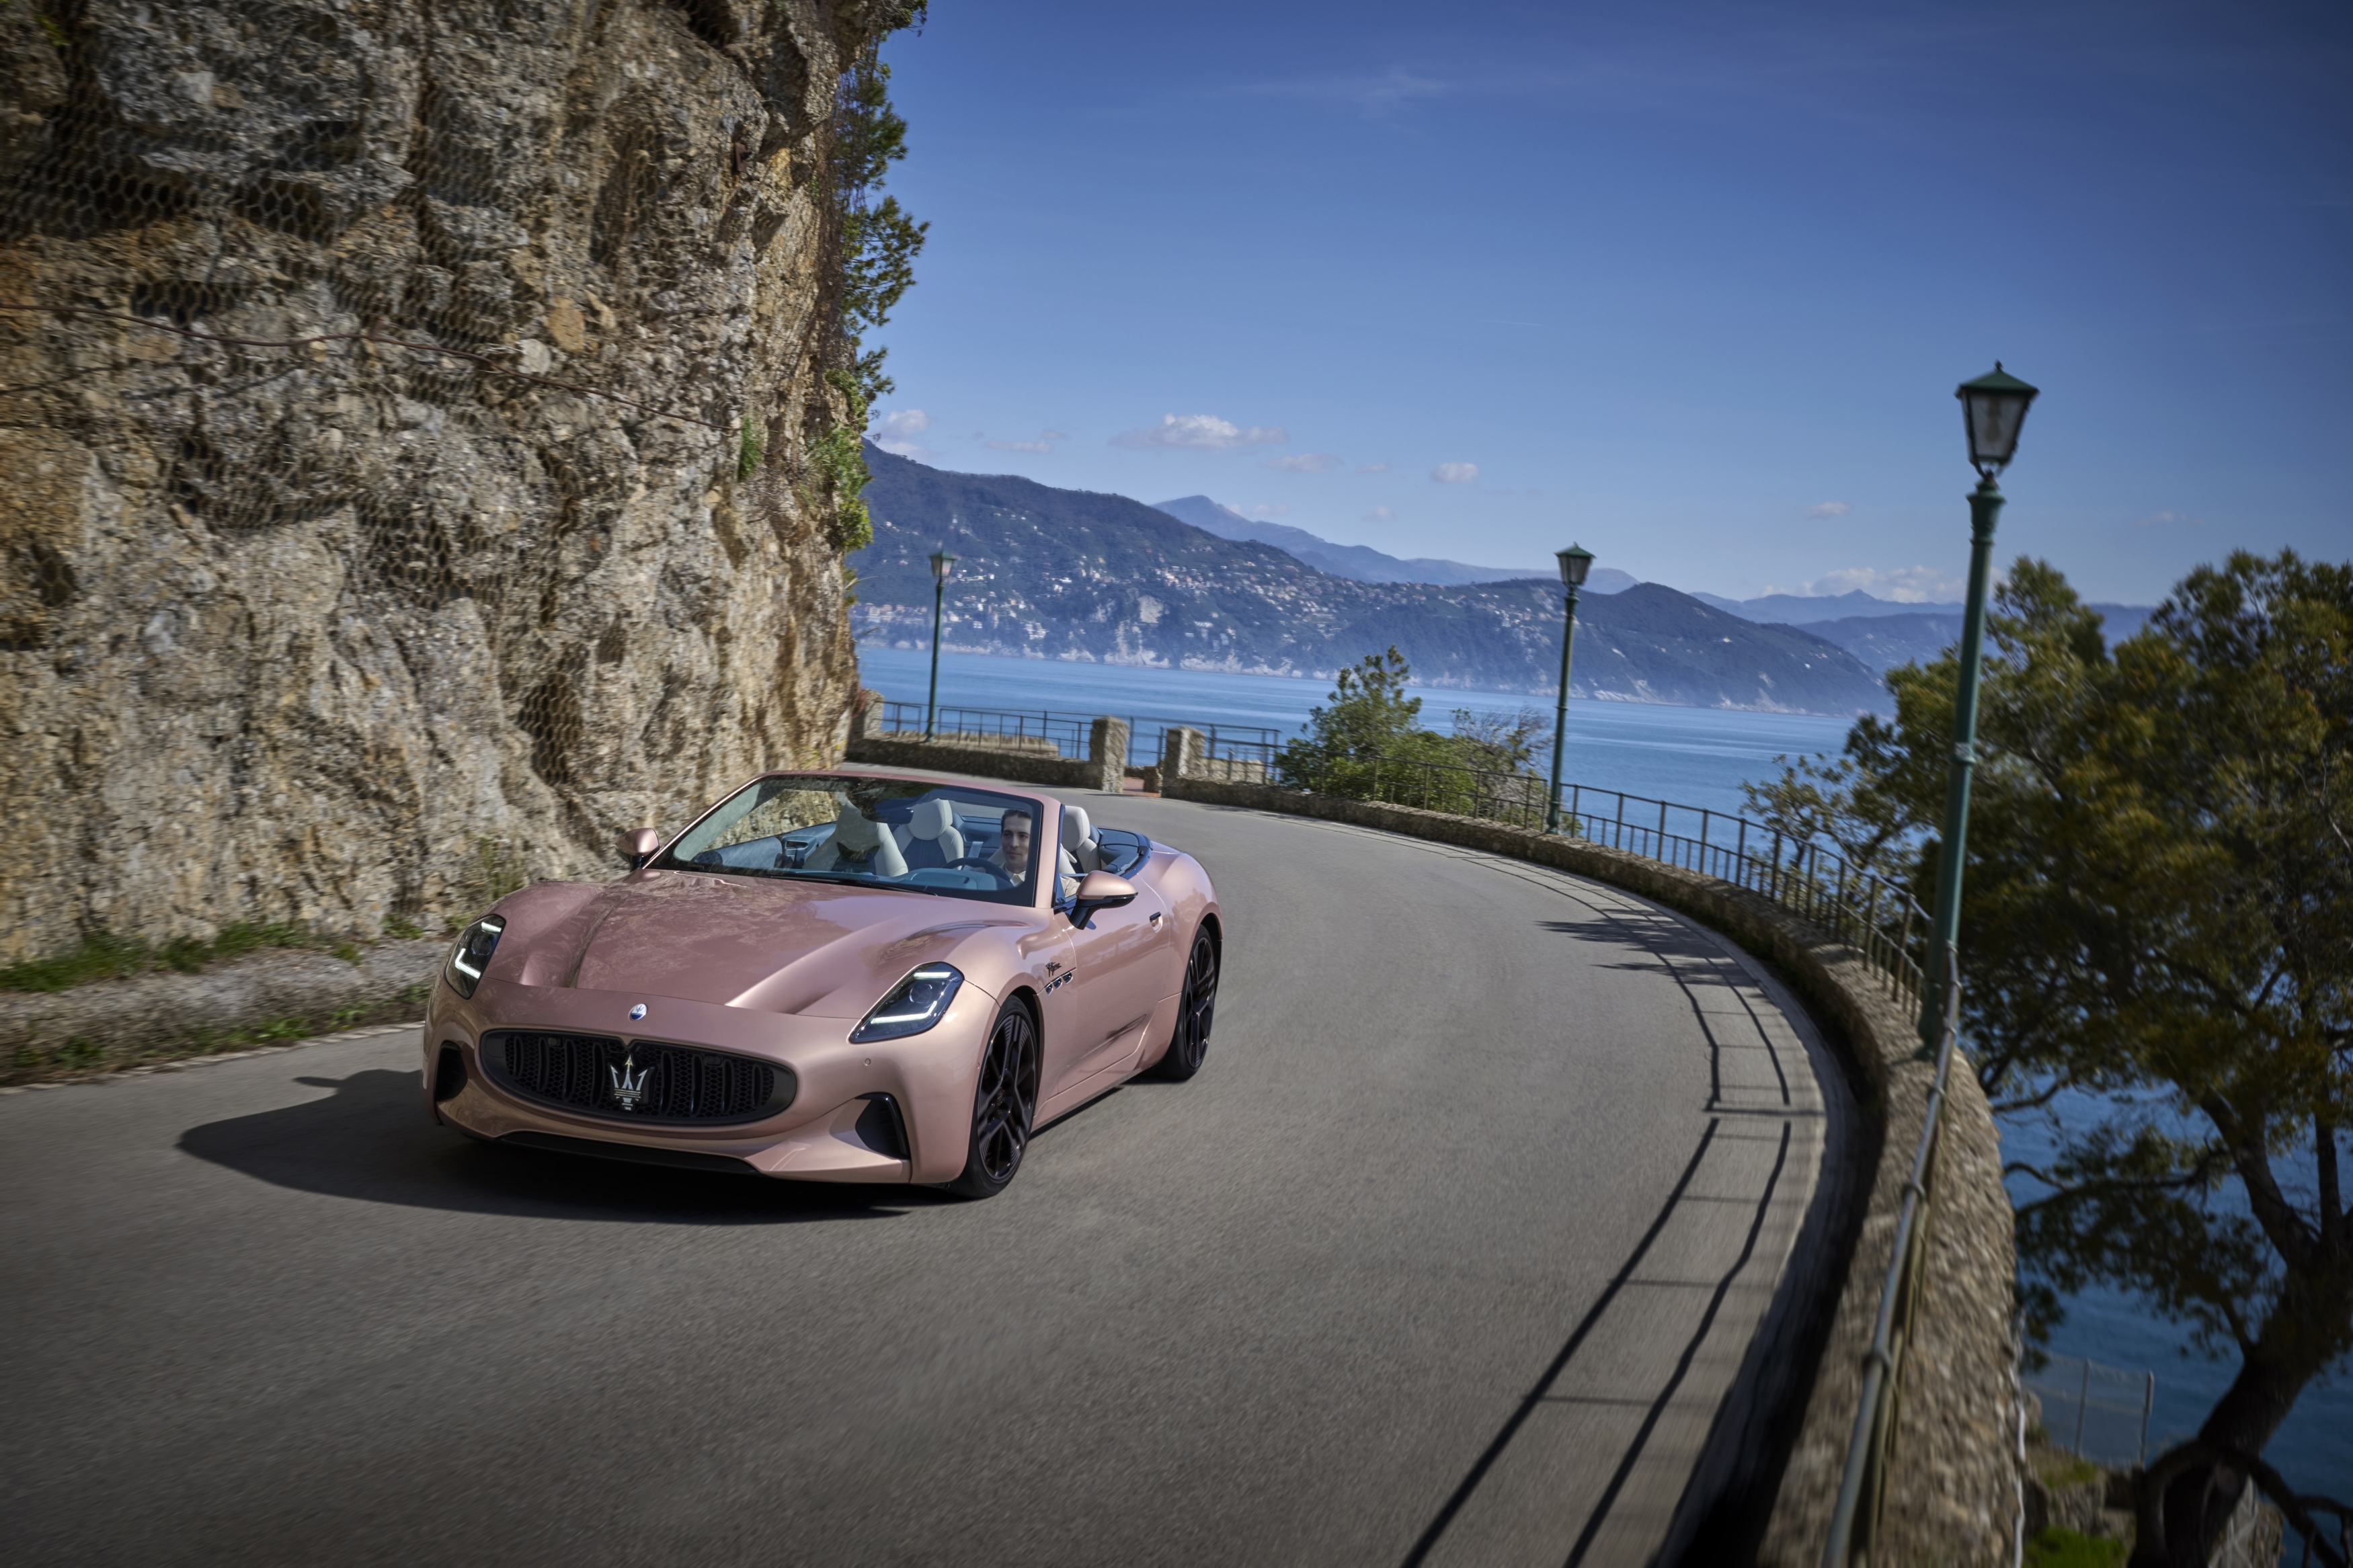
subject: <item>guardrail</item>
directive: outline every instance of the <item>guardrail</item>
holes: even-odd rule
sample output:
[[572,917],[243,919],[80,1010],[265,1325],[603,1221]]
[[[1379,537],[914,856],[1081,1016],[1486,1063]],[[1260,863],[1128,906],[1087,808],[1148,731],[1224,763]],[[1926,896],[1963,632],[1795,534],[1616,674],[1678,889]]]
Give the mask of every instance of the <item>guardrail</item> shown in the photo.
[[[1052,744],[1063,757],[1086,756],[1092,726],[1098,715],[1044,710],[991,710],[942,704],[937,710],[937,735],[1006,741],[1040,741]],[[1191,728],[1201,736],[1204,756],[1227,763],[1253,762],[1270,768],[1284,732],[1271,727],[1223,725],[1155,715],[1113,715],[1126,718],[1129,737],[1125,766],[1147,766],[1161,761],[1167,729]],[[894,738],[921,733],[926,726],[924,703],[884,700],[880,735]]]
[[[1919,1003],[1925,980],[1914,939],[1926,931],[1926,914],[1905,889],[1852,865],[1818,842],[1805,841],[1737,816],[1590,785],[1563,783],[1560,798],[1563,832],[1734,883],[1782,905],[1831,931],[1862,953],[1895,994]],[[1321,770],[1293,780],[1318,793],[1421,807],[1541,829],[1548,806],[1547,782],[1538,776],[1377,755],[1326,763]]]

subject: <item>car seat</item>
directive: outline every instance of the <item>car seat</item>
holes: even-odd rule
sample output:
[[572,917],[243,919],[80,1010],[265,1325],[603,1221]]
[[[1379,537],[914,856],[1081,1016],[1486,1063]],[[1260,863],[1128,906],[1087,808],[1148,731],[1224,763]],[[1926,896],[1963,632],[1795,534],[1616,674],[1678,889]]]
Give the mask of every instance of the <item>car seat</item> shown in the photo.
[[844,804],[838,814],[833,833],[827,842],[810,853],[805,868],[814,871],[848,868],[868,869],[883,878],[902,878],[909,869],[894,837],[881,825],[865,817],[853,804]]
[[893,831],[906,835],[899,841],[908,868],[944,868],[966,856],[963,837],[955,825],[954,805],[946,798],[933,798],[917,803],[905,828]]
[[1101,850],[1088,814],[1083,807],[1067,805],[1062,807],[1062,847],[1080,874],[1102,868]]

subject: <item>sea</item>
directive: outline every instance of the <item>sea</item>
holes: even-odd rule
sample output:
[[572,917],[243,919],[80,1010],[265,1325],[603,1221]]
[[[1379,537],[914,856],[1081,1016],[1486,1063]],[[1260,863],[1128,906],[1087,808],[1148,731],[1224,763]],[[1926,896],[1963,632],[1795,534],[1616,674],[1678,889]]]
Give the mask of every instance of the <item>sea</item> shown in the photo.
[[[1839,752],[1852,721],[1849,718],[1577,700],[1568,704],[1563,778],[1581,784],[1731,814],[1745,810],[1742,783],[1774,778],[1786,760]],[[1303,732],[1312,709],[1331,700],[1329,682],[1310,679],[943,653],[939,671],[941,705],[987,710],[1145,717],[1275,731],[1281,739]],[[2200,1353],[2182,1327],[2152,1316],[2128,1295],[2094,1288],[2073,1296],[2048,1348],[2054,1356],[2081,1357],[2135,1374],[2156,1373],[2147,1451],[2152,1455],[2191,1433],[2228,1384],[2234,1365]],[[2353,1499],[2353,1367],[2306,1389],[2265,1456],[2297,1489]],[[922,703],[931,671],[927,651],[862,646],[859,652],[863,682],[891,700]],[[1447,730],[1455,709],[1510,715],[1535,706],[1550,722],[1550,703],[1526,695],[1413,687],[1426,728]],[[2022,1122],[2004,1127],[2005,1160],[2042,1163],[2050,1137],[2041,1126]],[[2032,1193],[2027,1178],[2018,1177],[2012,1193],[2022,1201]]]

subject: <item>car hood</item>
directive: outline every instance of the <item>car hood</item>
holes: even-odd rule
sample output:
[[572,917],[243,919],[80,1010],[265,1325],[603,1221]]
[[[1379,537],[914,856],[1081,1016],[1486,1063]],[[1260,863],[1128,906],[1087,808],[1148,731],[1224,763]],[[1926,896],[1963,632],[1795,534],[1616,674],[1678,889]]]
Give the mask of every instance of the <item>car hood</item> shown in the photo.
[[910,967],[940,959],[979,930],[1035,924],[1021,910],[901,891],[778,879],[651,871],[607,885],[543,884],[501,902],[508,922],[489,977],[527,984],[619,992],[822,1016],[861,1016]]

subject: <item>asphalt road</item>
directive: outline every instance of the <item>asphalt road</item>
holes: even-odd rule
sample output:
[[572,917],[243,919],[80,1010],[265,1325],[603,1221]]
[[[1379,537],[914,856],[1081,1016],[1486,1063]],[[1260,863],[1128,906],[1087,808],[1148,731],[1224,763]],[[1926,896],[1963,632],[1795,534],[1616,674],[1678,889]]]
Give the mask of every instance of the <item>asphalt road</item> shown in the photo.
[[412,1029],[173,1073],[0,1098],[0,1307],[7,1347],[0,1533],[13,1563],[1620,1563],[1653,1553],[1778,1280],[1844,1118],[1833,1067],[1792,1006],[1721,941],[1627,895],[1535,867],[1343,826],[1134,798],[1095,814],[1194,851],[1216,876],[1230,927],[1210,1061],[1190,1085],[1131,1084],[1043,1131],[1012,1189],[979,1205],[920,1191],[793,1186],[481,1147],[426,1121]]

